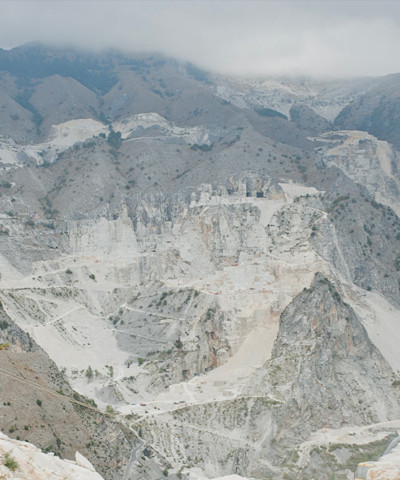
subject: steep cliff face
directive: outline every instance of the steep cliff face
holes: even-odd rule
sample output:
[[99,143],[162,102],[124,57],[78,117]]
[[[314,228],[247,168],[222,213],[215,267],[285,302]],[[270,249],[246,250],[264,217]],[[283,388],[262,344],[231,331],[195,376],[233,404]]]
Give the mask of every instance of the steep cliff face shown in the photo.
[[329,167],[334,165],[341,169],[349,178],[366,188],[376,201],[390,207],[399,215],[400,211],[400,182],[399,171],[400,161],[398,152],[388,143],[377,139],[365,132],[357,131],[344,131],[327,133],[321,137],[327,144],[327,148],[324,148],[322,160],[325,166]]
[[[337,428],[345,424],[354,424],[358,425],[388,421],[397,418],[400,412],[398,392],[392,385],[394,372],[378,350],[371,342],[365,329],[350,306],[345,302],[330,281],[318,273],[310,288],[299,294],[281,315],[279,333],[274,345],[271,361],[268,366],[268,380],[285,400],[287,407],[282,410],[285,425],[278,434],[278,438],[282,436],[292,437],[295,433],[304,435],[323,427]],[[296,416],[301,425],[297,426]],[[291,406],[295,407],[291,413]]]
[[[393,370],[370,340],[360,320],[327,278],[318,273],[311,284],[290,303],[281,315],[278,335],[274,343],[270,360],[248,380],[240,395],[233,400],[223,400],[191,406],[162,415],[153,416],[140,423],[146,436],[174,462],[181,461],[204,469],[209,476],[234,473],[260,478],[270,475],[279,478],[285,475],[301,475],[311,479],[317,470],[320,478],[329,478],[334,472],[345,479],[353,470],[349,458],[367,451],[372,456],[382,452],[398,424],[400,409],[400,398]],[[213,449],[214,442],[218,442],[219,448]]]
[[[314,475],[317,470],[322,478],[328,478],[333,469],[339,475],[346,475],[347,460],[364,449],[370,449],[371,458],[384,450],[388,437],[396,430],[396,422],[384,433],[393,420],[397,420],[400,412],[400,398],[393,369],[373,344],[360,320],[328,279],[318,273],[310,287],[297,296],[281,315],[279,332],[273,348],[271,360],[266,364],[264,374],[253,379],[252,386],[257,386],[256,391],[270,390],[272,396],[282,402],[273,412],[274,434],[273,441],[264,445],[266,450],[274,459],[281,458],[281,467],[303,471],[303,476]],[[364,438],[359,435],[359,426],[377,425],[376,433],[380,426],[382,442],[373,443],[378,437],[371,436]],[[341,449],[344,457],[331,452]],[[286,452],[297,451],[293,457]],[[336,436],[328,433],[337,431]]]

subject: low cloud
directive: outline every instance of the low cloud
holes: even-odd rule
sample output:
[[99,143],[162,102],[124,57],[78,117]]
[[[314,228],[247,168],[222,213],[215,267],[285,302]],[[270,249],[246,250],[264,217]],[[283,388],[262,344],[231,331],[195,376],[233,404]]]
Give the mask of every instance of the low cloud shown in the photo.
[[194,63],[204,68],[223,73],[238,75],[306,75],[330,77],[381,75],[400,71],[400,6],[398,1],[295,1],[189,1],[38,1],[34,0],[9,2],[3,0],[0,4],[0,47],[9,48],[30,41],[38,41],[53,45],[67,45],[96,50],[110,48],[136,52],[158,52]]

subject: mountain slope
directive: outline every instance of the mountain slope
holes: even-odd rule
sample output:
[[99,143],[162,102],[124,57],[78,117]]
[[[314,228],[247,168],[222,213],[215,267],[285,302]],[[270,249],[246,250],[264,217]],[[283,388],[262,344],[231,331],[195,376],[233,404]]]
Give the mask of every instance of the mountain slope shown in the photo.
[[385,77],[378,84],[366,93],[344,108],[336,118],[334,123],[336,127],[349,130],[362,130],[370,133],[380,139],[392,143],[397,150],[400,148],[399,134],[400,130],[400,98],[399,75],[396,74]]
[[[65,378],[59,371],[54,363],[37,344],[10,319],[1,306],[0,335],[0,342],[2,346],[0,353],[1,411],[1,429],[14,438],[31,442],[40,447],[46,452],[51,451],[64,458],[75,458],[75,452],[79,451],[90,459],[105,478],[115,478],[116,472],[125,466],[136,440],[129,432],[118,424],[94,411],[70,403],[67,398],[72,398],[93,407],[93,403],[73,392]],[[50,392],[59,392],[57,397]]]

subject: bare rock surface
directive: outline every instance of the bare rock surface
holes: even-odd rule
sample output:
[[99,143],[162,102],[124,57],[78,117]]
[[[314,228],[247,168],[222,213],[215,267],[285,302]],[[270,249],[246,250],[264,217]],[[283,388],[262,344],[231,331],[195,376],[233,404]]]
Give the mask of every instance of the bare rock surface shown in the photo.
[[46,480],[50,478],[64,480],[102,480],[103,477],[96,473],[93,468],[88,468],[89,463],[81,454],[78,462],[62,460],[53,454],[49,453],[45,454],[33,445],[29,443],[10,439],[2,433],[0,433],[0,454],[2,461],[0,468],[0,472],[1,478],[8,480],[15,479],[28,478],[32,480]]

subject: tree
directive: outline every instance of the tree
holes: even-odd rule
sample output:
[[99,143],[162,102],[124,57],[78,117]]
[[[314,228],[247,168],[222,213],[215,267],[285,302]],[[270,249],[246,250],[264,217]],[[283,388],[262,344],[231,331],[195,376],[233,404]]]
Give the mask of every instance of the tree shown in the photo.
[[121,136],[121,132],[119,131],[115,131],[111,128],[109,133],[108,135],[107,142],[111,147],[115,149],[119,149],[121,145],[122,141]]

